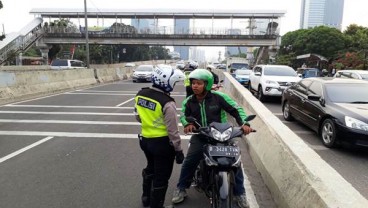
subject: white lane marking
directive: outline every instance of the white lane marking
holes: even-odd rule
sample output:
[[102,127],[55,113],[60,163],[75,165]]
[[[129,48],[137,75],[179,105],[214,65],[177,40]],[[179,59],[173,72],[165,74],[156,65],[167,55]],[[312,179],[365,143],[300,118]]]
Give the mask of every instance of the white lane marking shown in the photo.
[[[134,96],[137,94],[135,93],[124,93],[126,94],[122,93],[96,93],[92,92],[94,93],[80,92],[68,92],[70,93],[66,93],[64,94],[73,95],[109,95],[126,96]],[[175,94],[170,96],[174,97],[184,97],[187,95],[183,94]]]
[[309,132],[308,130],[302,131],[297,131],[293,130],[294,133],[299,134],[314,134],[316,133],[311,130]]
[[276,116],[283,116],[283,113],[272,113]]
[[116,106],[116,107],[120,107],[120,106],[125,104],[135,99],[134,98],[134,97],[130,99],[117,105]]
[[[0,123],[36,123],[55,124],[77,124],[96,125],[129,125],[140,126],[141,124],[142,123],[136,122],[123,122],[103,121],[82,121],[58,120],[38,120],[16,119],[0,119]],[[182,126],[181,122],[180,124],[179,122],[179,126]]]
[[256,199],[254,192],[251,186],[251,184],[249,180],[247,175],[245,173],[244,169],[243,164],[241,164],[241,168],[243,172],[244,180],[244,186],[246,190],[246,192],[245,190],[247,200],[250,206],[250,207],[255,208],[259,208],[259,206]]
[[[65,92],[62,93],[54,94],[40,97],[27,100],[22,100],[24,101],[15,102],[8,105],[10,105],[20,104],[21,103],[33,101],[42,99],[56,96],[64,94]],[[6,106],[7,106],[7,105],[3,105]],[[70,92],[72,92],[71,90]]]
[[[88,89],[94,88],[97,86],[92,86],[87,88],[76,90],[72,90],[68,91],[55,94],[43,96],[31,99],[21,101],[12,103],[10,104],[14,104],[12,105],[16,104],[32,101],[38,100],[50,97],[52,97],[68,93],[75,91],[83,90]],[[108,83],[107,84],[103,84],[99,85],[99,87],[107,85]],[[6,104],[5,106],[7,106]]]
[[125,107],[107,106],[71,106],[53,105],[17,105],[7,104],[9,105],[5,105],[5,107],[23,107],[40,108],[80,108],[97,109],[134,109],[134,107]]
[[312,148],[314,150],[321,151],[326,150],[330,150],[330,149],[322,145],[314,145],[308,144],[308,146]]
[[[0,111],[0,114],[35,114],[54,115],[93,115],[112,116],[135,116],[135,114],[133,113],[105,113],[87,112],[54,112],[36,111]],[[178,117],[180,117],[180,114],[177,114]]]
[[134,96],[137,94],[135,93],[95,93],[79,92],[69,92],[71,93],[67,93],[65,94],[72,95],[116,95],[121,96],[123,95]]
[[47,141],[53,138],[52,136],[49,136],[36,142],[23,148],[12,153],[4,157],[0,158],[0,163],[4,162],[5,161],[22,153],[30,149]]
[[[75,108],[98,109],[130,109],[134,110],[134,107],[125,107],[107,106],[69,106],[51,105],[17,105],[7,104],[9,105],[5,105],[5,107],[22,107],[39,108]],[[181,111],[182,108],[177,108],[178,111]]]
[[[93,93],[126,93],[130,94],[128,93],[133,93],[137,94],[138,90],[136,91],[106,91],[100,90],[102,91],[96,90],[77,90],[78,92]],[[184,93],[180,92],[172,92],[169,94],[185,95]]]
[[285,124],[293,123],[295,122],[282,120],[280,121]]
[[[137,139],[137,134],[124,134],[104,133],[81,133],[61,132],[51,132],[31,131],[0,131],[0,135],[4,135],[23,136],[46,136],[61,137],[65,137],[86,138],[111,138],[130,139]],[[187,140],[191,138],[191,135],[180,135],[181,139]]]
[[56,115],[91,115],[116,116],[132,116],[136,114],[132,113],[104,113],[86,112],[52,112],[34,111],[0,111],[0,114],[37,114]]

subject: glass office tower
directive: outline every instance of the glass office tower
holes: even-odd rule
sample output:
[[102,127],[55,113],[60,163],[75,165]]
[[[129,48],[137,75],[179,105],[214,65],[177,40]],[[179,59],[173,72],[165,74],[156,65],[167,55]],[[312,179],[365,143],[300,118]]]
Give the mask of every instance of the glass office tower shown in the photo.
[[[189,34],[190,24],[189,19],[174,19],[174,33],[177,34]],[[188,60],[189,58],[189,46],[174,46],[174,51],[179,53],[182,60]]]
[[314,28],[312,27],[323,25],[336,28],[341,30],[342,21],[343,15],[344,4],[344,0],[302,0],[301,6],[300,29]]

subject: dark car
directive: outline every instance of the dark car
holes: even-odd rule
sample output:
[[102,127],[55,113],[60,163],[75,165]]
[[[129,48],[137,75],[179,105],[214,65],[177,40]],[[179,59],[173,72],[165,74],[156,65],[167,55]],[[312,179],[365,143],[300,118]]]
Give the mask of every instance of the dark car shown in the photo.
[[220,64],[216,66],[216,69],[221,69],[226,70],[226,64]]
[[314,68],[298,68],[297,70],[299,75],[300,73],[302,77],[303,78],[318,77],[322,77],[322,73],[320,69]]
[[368,84],[366,81],[351,79],[346,79],[326,77],[322,78],[307,78],[302,80],[285,90],[282,96],[282,109],[284,119],[288,121],[295,119],[306,125],[319,134],[324,145],[328,147],[332,147],[342,142],[346,142],[360,146],[368,146]]

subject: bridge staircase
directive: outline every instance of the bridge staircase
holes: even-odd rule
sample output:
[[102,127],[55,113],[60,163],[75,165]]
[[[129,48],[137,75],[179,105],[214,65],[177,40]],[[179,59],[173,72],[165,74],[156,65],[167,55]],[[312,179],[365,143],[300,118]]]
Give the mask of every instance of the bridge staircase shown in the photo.
[[9,59],[20,53],[22,53],[28,50],[38,39],[42,38],[43,34],[42,29],[42,22],[43,22],[42,18],[36,18],[33,20],[28,24],[19,32],[7,34],[4,40],[0,42],[0,65],[2,65],[6,63]]

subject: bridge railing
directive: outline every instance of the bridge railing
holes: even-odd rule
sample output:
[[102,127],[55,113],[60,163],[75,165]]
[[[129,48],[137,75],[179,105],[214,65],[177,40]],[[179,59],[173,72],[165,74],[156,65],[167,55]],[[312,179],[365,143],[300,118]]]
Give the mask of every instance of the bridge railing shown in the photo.
[[[97,31],[88,31],[89,34],[112,34],[110,33],[117,34],[158,34],[173,35],[180,34],[203,35],[279,35],[278,30],[274,30],[270,33],[266,28],[262,30],[250,30],[246,28],[232,28],[210,27],[199,27],[186,29],[182,28],[166,27],[161,26],[154,28],[137,29],[132,27],[116,27],[112,26],[103,30]],[[76,29],[78,28],[53,26],[51,27],[43,28],[44,32],[47,33],[85,33],[85,28]]]

